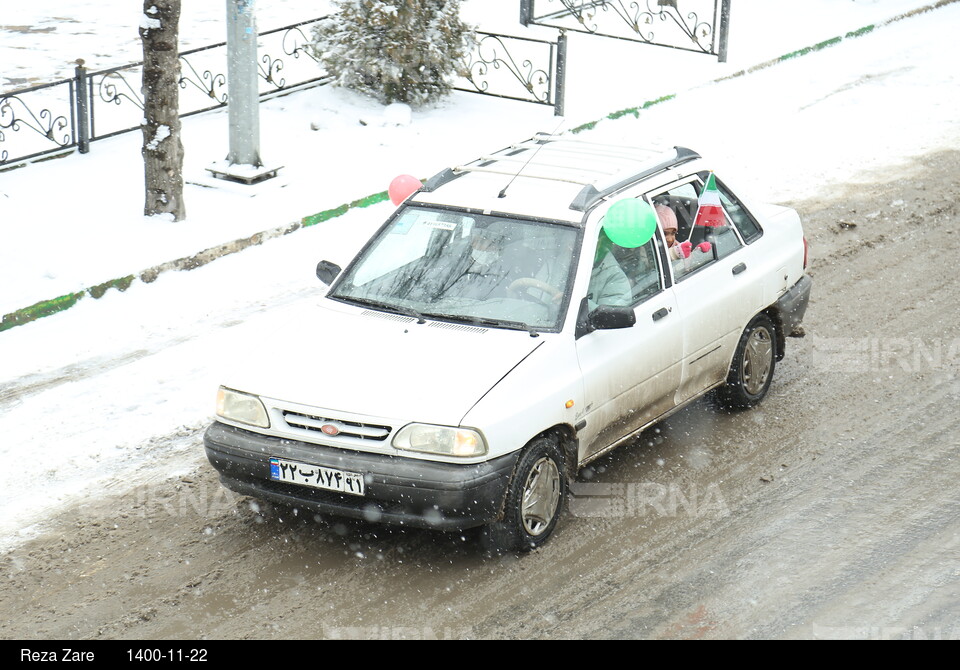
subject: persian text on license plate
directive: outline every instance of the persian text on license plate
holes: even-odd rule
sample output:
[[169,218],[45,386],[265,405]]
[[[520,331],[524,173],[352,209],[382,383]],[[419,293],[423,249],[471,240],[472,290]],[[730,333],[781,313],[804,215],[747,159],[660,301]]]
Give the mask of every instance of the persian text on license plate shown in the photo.
[[320,489],[336,491],[360,496],[364,495],[364,484],[363,475],[314,465],[309,465],[277,458],[270,458],[270,476],[272,480],[291,483]]

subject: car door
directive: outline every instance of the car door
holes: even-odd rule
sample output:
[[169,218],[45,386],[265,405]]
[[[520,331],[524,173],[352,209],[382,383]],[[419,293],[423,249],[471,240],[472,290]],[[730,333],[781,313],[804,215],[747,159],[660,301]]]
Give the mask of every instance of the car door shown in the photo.
[[653,196],[652,201],[666,203],[674,209],[680,223],[679,239],[688,240],[693,244],[689,257],[671,259],[670,264],[678,310],[682,317],[683,362],[680,382],[674,399],[678,405],[724,380],[739,337],[747,323],[762,306],[762,284],[755,279],[756,270],[739,232],[726,216],[727,225],[708,228],[695,225],[697,199],[703,186],[703,180],[697,176],[691,176],[682,182],[674,184],[663,193]]
[[[675,392],[680,381],[682,353],[682,326],[674,293],[666,286],[663,243],[658,233],[655,239],[634,251],[613,247],[612,256],[628,278],[632,289],[625,303],[634,311],[636,322],[633,327],[589,332],[576,339],[576,349],[583,381],[585,408],[579,416],[580,463],[595,456],[673,407]],[[582,299],[591,300],[589,295]]]

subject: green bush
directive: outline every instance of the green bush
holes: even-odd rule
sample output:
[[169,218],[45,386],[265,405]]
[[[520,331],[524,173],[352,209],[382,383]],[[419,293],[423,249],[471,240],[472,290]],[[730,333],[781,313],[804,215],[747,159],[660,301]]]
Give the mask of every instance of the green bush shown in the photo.
[[474,42],[473,31],[459,19],[460,0],[335,0],[339,11],[318,26],[314,33],[313,52],[333,77],[336,84],[371,95],[384,104],[400,102],[418,106],[438,99],[449,92],[452,76],[463,72],[463,63]]

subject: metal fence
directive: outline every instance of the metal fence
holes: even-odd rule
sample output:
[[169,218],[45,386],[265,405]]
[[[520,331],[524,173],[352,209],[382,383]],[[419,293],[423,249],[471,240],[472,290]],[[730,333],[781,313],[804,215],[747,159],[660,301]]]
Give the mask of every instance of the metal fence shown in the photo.
[[[16,90],[0,95],[0,169],[20,162],[74,150],[86,153],[92,141],[139,129],[144,105],[140,84],[142,77],[142,62],[91,72],[78,60],[73,79]],[[331,77],[324,71],[308,48],[312,29],[327,16],[259,33],[258,48],[259,83],[261,98],[306,87],[327,84]],[[180,115],[184,117],[226,106],[226,42],[181,52]]]
[[563,116],[564,84],[564,75],[566,68],[567,42],[565,34],[561,32],[556,42],[491,33],[477,32],[475,47],[464,64],[465,73],[455,86],[456,90],[472,92],[552,106],[558,116]]
[[[78,99],[78,91],[86,90],[74,80],[64,80],[59,82],[31,87],[0,96],[0,169],[9,161],[29,159],[79,145],[76,117],[81,105]],[[12,150],[8,142],[14,142]]]
[[727,40],[731,0],[520,0],[520,21],[522,25],[537,25],[619,39],[717,56],[720,62],[726,62]]
[[[140,129],[144,104],[140,86],[143,62],[92,72],[78,59],[74,78],[0,94],[0,171],[34,159],[73,151],[88,152],[93,141]],[[566,39],[562,32],[555,42],[498,34],[478,32],[474,49],[462,64],[464,74],[453,83],[457,90],[553,106],[557,115],[563,115],[563,78],[566,56]],[[309,50],[313,28],[327,16],[260,33],[258,45],[260,99],[295,90],[327,83],[332,79]],[[226,48],[225,42],[180,53],[180,116],[185,117],[227,105]]]

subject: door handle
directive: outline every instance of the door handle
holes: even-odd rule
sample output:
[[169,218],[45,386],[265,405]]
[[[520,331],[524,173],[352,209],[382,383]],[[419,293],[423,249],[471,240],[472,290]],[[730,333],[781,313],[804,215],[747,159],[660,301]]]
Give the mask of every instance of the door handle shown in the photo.
[[737,275],[745,271],[747,268],[746,264],[743,261],[732,268],[732,274]]
[[652,316],[653,321],[657,321],[667,316],[668,316],[670,310],[666,308],[661,308],[653,313]]

